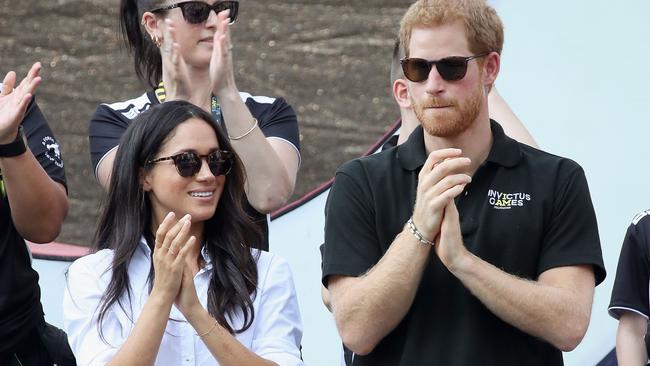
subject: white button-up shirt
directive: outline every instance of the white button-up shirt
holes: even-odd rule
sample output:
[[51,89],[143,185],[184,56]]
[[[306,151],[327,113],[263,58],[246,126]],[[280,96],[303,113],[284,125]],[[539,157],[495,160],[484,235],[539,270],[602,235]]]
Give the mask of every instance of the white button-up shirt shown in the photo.
[[[128,270],[131,292],[130,299],[126,294],[106,312],[102,325],[103,341],[97,326],[97,318],[102,297],[111,279],[112,250],[106,249],[79,259],[70,266],[63,300],[64,326],[68,339],[79,365],[105,365],[114,357],[133,329],[149,296],[148,274],[152,263],[150,250],[143,238],[130,262]],[[258,284],[257,293],[253,303],[255,315],[252,325],[245,331],[235,335],[236,339],[256,354],[281,366],[302,366],[299,349],[302,335],[302,326],[297,298],[291,272],[287,262],[280,257],[260,250],[257,263],[258,273]],[[219,365],[190,324],[176,307],[172,306],[170,317],[156,359],[155,366],[174,365]],[[207,295],[212,266],[208,256],[202,252],[207,265],[193,278],[201,305],[207,308]],[[234,317],[226,317],[233,329],[240,329],[243,323],[242,313],[239,309]]]

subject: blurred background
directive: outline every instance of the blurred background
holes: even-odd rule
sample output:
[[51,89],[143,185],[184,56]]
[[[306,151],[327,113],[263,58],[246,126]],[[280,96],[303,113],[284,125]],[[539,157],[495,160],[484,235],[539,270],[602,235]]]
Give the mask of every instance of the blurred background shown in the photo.
[[[239,20],[232,28],[236,80],[240,90],[256,95],[285,97],[298,114],[301,136],[302,163],[294,196],[298,197],[332,176],[338,165],[363,153],[399,116],[388,87],[391,52],[400,17],[411,2],[403,0],[353,2],[337,0],[311,1],[277,1],[241,0]],[[131,57],[127,54],[118,35],[118,0],[0,0],[0,74],[13,69],[23,76],[34,61],[41,61],[43,81],[37,92],[37,100],[61,144],[68,182],[70,209],[59,241],[90,246],[102,193],[92,171],[88,149],[88,121],[99,104],[127,100],[141,95],[145,89],[136,78]]]

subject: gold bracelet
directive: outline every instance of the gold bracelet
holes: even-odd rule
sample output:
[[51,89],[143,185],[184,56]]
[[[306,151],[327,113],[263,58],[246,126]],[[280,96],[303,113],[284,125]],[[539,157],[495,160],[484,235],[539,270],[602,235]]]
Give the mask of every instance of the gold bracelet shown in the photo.
[[214,324],[213,325],[208,331],[204,333],[199,335],[198,332],[196,335],[202,338],[208,335],[217,327],[218,323],[219,322],[215,320]]
[[253,118],[254,122],[253,126],[246,132],[240,136],[237,137],[233,137],[229,135],[228,134],[228,138],[231,140],[239,140],[245,137],[251,133],[257,126],[258,128],[258,120],[255,118]]

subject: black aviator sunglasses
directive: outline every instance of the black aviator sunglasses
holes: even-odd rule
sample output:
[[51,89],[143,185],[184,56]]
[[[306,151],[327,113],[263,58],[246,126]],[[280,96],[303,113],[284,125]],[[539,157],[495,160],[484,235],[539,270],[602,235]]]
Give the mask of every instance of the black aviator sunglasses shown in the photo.
[[192,24],[199,24],[205,22],[213,9],[217,15],[220,11],[230,10],[230,24],[234,23],[238,14],[238,9],[239,1],[218,1],[211,5],[202,1],[183,1],[174,4],[151,10],[152,13],[160,12],[177,8],[181,9],[185,21]]
[[405,58],[400,60],[405,77],[412,82],[421,82],[427,80],[434,64],[438,72],[443,79],[447,81],[455,81],[460,80],[466,76],[469,61],[478,58],[487,56],[489,53],[477,55],[466,57],[456,56],[448,57],[435,61],[431,61],[420,58]]
[[147,164],[154,164],[163,161],[172,160],[180,176],[185,177],[190,177],[195,175],[200,171],[202,164],[202,159],[206,158],[209,169],[214,176],[227,175],[231,170],[233,165],[234,157],[232,152],[224,150],[216,150],[206,155],[198,155],[197,153],[190,151],[180,153],[172,156],[164,157],[147,161]]

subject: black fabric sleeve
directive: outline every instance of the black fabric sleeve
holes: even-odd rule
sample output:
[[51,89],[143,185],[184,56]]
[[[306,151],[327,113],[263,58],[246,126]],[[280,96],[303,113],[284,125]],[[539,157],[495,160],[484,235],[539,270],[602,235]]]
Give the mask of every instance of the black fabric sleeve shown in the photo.
[[89,126],[89,147],[93,169],[96,176],[98,164],[101,160],[110,150],[119,145],[120,138],[128,127],[129,121],[120,116],[117,112],[110,108],[106,105],[102,104],[97,109],[91,118]]
[[364,273],[379,261],[382,255],[375,226],[373,202],[367,180],[359,161],[353,161],[343,165],[335,175],[335,180],[328,197],[325,212],[325,240],[323,258],[323,267],[322,282],[327,288],[328,275],[358,276]]
[[33,98],[29,105],[22,123],[24,133],[26,137],[29,148],[47,174],[55,181],[62,184],[67,188],[64,166],[60,145],[56,139],[47,122],[44,116],[36,103],[35,98]]
[[576,163],[566,159],[561,165],[556,184],[552,212],[544,236],[538,270],[538,274],[555,267],[589,264],[593,265],[596,284],[602,283],[606,274],[603,262],[596,218],[584,172]]
[[261,130],[266,137],[277,137],[286,140],[295,146],[299,152],[300,146],[299,131],[296,113],[290,105],[282,98],[276,98],[270,106],[255,102],[254,98],[248,98],[246,104],[254,117],[258,119],[259,126]]
[[632,311],[640,314],[647,318],[650,316],[649,302],[650,264],[648,253],[648,240],[650,232],[650,217],[646,215],[638,223],[630,225],[625,236],[621,250],[614,284],[611,297],[611,301],[608,309],[610,315],[617,319],[626,311]]

